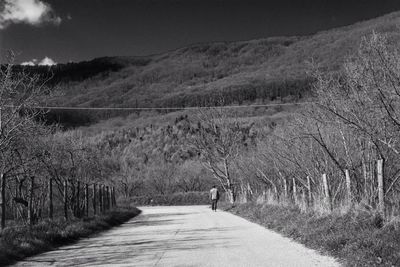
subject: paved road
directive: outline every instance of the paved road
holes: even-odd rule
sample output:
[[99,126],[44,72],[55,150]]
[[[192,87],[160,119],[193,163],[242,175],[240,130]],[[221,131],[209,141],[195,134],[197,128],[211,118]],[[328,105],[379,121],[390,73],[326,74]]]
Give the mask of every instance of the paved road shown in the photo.
[[19,263],[15,266],[161,266],[241,266],[272,266],[276,267],[281,266],[340,266],[335,260],[329,257],[319,255],[318,253],[262,227],[226,212],[213,212],[205,206],[186,206],[184,207],[147,207],[141,208],[143,213],[126,224],[92,238],[82,240],[74,245],[63,247],[55,251],[42,254]]

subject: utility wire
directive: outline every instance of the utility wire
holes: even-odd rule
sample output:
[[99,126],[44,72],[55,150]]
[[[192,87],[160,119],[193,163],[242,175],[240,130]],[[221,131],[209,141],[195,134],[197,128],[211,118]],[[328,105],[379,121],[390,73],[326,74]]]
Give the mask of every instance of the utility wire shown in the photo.
[[[296,103],[277,103],[265,104],[243,105],[217,106],[207,106],[185,107],[79,107],[57,106],[27,106],[26,108],[32,109],[57,110],[78,110],[111,111],[128,111],[133,110],[131,111],[144,110],[191,110],[210,109],[214,108],[225,109],[253,108],[262,107],[291,106],[304,105],[314,104],[316,102],[298,102]],[[17,108],[16,106],[8,105],[4,108]]]

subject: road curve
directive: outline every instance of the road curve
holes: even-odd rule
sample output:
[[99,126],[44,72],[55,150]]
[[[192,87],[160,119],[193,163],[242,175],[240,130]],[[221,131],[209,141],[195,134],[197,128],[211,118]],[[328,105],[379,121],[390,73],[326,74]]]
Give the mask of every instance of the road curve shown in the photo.
[[84,239],[73,245],[62,247],[57,250],[41,254],[18,263],[14,266],[219,266],[244,266],[286,266],[308,266],[340,266],[334,259],[320,254],[274,232],[229,213],[220,211],[213,212],[206,206],[177,206],[172,207],[141,207],[142,214],[121,226],[91,238]]

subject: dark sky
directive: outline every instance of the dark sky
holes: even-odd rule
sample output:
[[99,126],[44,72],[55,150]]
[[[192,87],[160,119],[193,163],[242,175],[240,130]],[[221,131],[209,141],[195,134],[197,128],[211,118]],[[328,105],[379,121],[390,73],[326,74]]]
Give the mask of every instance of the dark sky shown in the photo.
[[18,58],[19,62],[47,56],[58,62],[77,61],[103,56],[124,55],[144,55],[161,52],[198,42],[243,40],[282,35],[299,35],[315,33],[320,30],[351,24],[358,21],[382,15],[400,9],[400,0],[253,0],[41,0],[51,5],[55,13],[63,19],[59,26],[47,24],[36,26],[24,24],[13,24],[0,31],[0,45],[2,49],[12,49],[20,53]]

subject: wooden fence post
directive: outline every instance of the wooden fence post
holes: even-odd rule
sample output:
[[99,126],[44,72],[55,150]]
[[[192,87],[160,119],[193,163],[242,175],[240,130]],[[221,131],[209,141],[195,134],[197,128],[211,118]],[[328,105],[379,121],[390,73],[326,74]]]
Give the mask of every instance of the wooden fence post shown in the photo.
[[110,204],[112,208],[114,207],[113,194],[113,187],[110,187]]
[[29,199],[28,206],[28,221],[30,226],[33,225],[34,219],[33,201],[34,195],[34,176],[31,176],[30,179]]
[[53,179],[51,178],[49,179],[48,188],[48,206],[49,218],[52,219],[53,219]]
[[385,210],[384,187],[384,182],[383,165],[383,161],[381,158],[377,163],[377,169],[378,187],[378,202],[379,200],[378,207],[379,211],[384,218],[385,216]]
[[107,186],[104,185],[103,188],[103,199],[104,211],[107,211]]
[[103,185],[99,185],[99,207],[100,213],[103,213],[104,209],[103,211]]
[[351,184],[351,180],[349,170],[346,169],[345,171],[346,183],[346,190],[347,194],[346,198],[347,202],[347,205],[351,205],[352,199]]
[[114,200],[116,208],[118,205],[117,201],[118,197],[117,199],[117,194],[115,188],[114,189]]
[[2,172],[0,175],[1,182],[0,180],[0,192],[1,198],[0,196],[1,208],[1,229],[4,229],[6,224],[5,222],[6,220],[6,198],[5,194],[6,184],[6,177]]
[[64,189],[63,193],[64,203],[64,216],[65,220],[68,220],[68,182],[66,179],[64,182]]
[[109,189],[109,186],[106,186],[106,209],[109,210],[110,210],[110,198],[109,191],[110,193]]
[[107,187],[108,186],[104,185],[103,193],[104,197],[103,195],[104,205],[104,211],[105,211],[109,210],[107,208],[107,201],[108,203],[107,194]]
[[[13,216],[15,220],[19,220],[20,219],[19,217],[18,206],[17,204],[13,202],[12,205],[12,209],[14,214]],[[15,177],[15,182],[14,195],[18,198],[20,196],[19,192],[19,188],[18,183],[19,185],[18,179],[19,178]],[[0,202],[1,204],[1,200],[0,198]],[[1,196],[1,192],[0,194]]]
[[307,199],[305,190],[302,190],[302,196],[301,203],[302,201],[301,205],[306,206],[308,205],[308,201]]
[[328,183],[327,176],[328,175],[324,174],[322,176],[324,191],[325,198],[325,202],[327,206],[330,211],[332,210],[332,206]]
[[112,196],[113,206],[116,207],[117,206],[116,199],[115,187],[112,187]]
[[106,210],[106,204],[105,206],[106,202],[105,189],[105,185],[102,185],[101,196],[102,194],[102,212],[104,213]]
[[112,199],[112,188],[110,185],[109,190],[109,194],[110,206],[110,210],[113,206]]
[[296,205],[298,204],[297,191],[296,181],[295,178],[292,179],[293,183],[293,194],[294,204]]
[[114,185],[111,189],[112,194],[111,195],[112,199],[111,197],[111,201],[113,204],[114,209],[116,206],[117,206],[115,202],[115,188]]
[[93,214],[96,215],[97,213],[97,207],[96,203],[97,205],[96,201],[97,203],[96,192],[96,186],[97,188],[96,184],[93,184]]
[[288,190],[287,181],[285,177],[284,179],[284,193],[285,201],[287,201],[288,197]]
[[368,178],[367,169],[364,157],[362,157],[362,168],[364,183],[364,199],[368,201],[369,204],[370,197],[368,193]]
[[113,187],[110,187],[110,207],[113,208],[114,207],[113,194]]
[[88,217],[89,215],[89,189],[88,184],[85,184],[84,198],[85,206],[85,216]]
[[77,184],[76,198],[75,203],[75,216],[77,217],[81,217],[80,199],[80,181],[78,181]]
[[113,208],[114,207],[113,196],[113,187],[110,187],[110,207]]
[[307,176],[307,183],[308,197],[307,202],[308,206],[311,206],[312,204],[312,192],[311,181],[310,176]]

